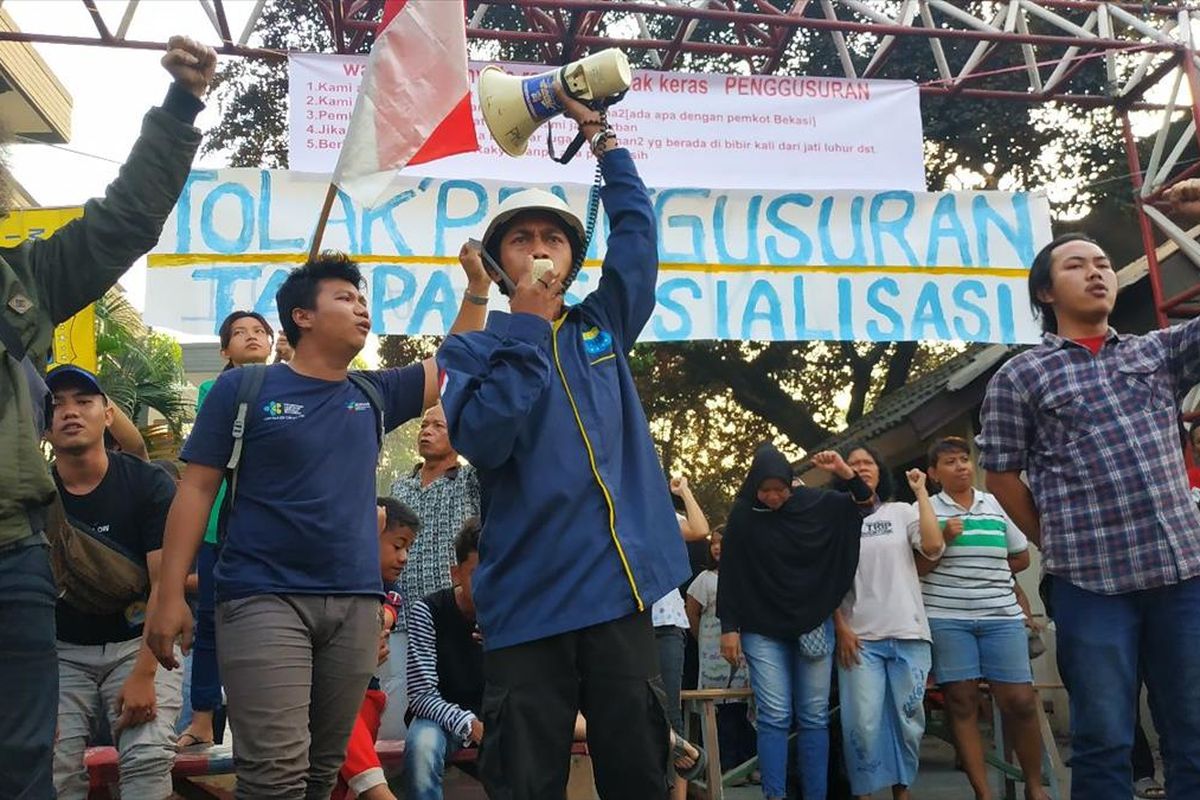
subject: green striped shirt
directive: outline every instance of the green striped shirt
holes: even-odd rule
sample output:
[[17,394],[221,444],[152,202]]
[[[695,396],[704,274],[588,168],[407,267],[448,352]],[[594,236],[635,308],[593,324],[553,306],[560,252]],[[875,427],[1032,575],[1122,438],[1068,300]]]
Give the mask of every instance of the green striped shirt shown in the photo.
[[922,578],[922,595],[928,617],[945,619],[1020,618],[1022,613],[1014,591],[1014,579],[1008,561],[1009,556],[1024,552],[1028,546],[1026,538],[989,493],[975,490],[973,503],[969,509],[959,506],[945,491],[931,497],[933,508],[942,524],[952,518],[961,518],[964,531],[948,543],[944,554],[933,571]]

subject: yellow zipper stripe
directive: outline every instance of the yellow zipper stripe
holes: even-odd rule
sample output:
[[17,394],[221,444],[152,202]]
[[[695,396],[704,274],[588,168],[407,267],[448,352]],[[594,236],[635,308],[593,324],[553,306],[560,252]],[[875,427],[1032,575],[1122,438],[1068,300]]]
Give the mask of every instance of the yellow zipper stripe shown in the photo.
[[552,323],[552,350],[557,371],[571,407],[584,443],[593,475],[601,489],[609,511],[609,523],[610,533],[630,585],[639,612],[645,611],[645,605],[640,595],[626,556],[615,529],[615,508],[610,494],[598,470],[593,449],[566,378],[559,356],[557,337],[558,332],[566,318],[565,315]]
[[590,362],[591,367],[595,365],[606,361],[615,358],[615,354],[611,353],[595,360]]

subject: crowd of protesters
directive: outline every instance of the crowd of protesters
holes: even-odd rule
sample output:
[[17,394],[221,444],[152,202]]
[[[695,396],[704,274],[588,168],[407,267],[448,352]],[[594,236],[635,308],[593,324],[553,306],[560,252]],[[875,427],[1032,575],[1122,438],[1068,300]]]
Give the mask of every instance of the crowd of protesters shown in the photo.
[[[600,163],[609,235],[600,281],[579,305],[563,300],[584,259],[583,221],[558,196],[535,189],[514,192],[495,210],[478,249],[460,251],[467,287],[450,335],[433,358],[401,369],[350,370],[372,327],[359,268],[347,255],[325,252],[292,271],[276,293],[280,332],[254,311],[233,312],[218,329],[225,372],[202,386],[181,475],[147,461],[133,425],[113,406],[95,375],[72,365],[42,372],[50,328],[99,295],[156,239],[185,179],[200,136],[192,124],[216,62],[212,50],[177,37],[163,63],[176,80],[107,195],[50,240],[2,250],[0,400],[0,680],[19,689],[0,704],[0,798],[86,797],[85,747],[105,739],[117,746],[122,796],[150,800],[170,797],[174,755],[211,749],[231,727],[239,798],[393,798],[376,740],[404,739],[406,797],[441,798],[444,766],[462,748],[480,748],[472,769],[493,798],[562,798],[574,741],[586,739],[601,798],[682,798],[710,755],[684,737],[684,667],[689,635],[698,642],[698,688],[727,691],[717,711],[722,769],[756,759],[764,797],[787,797],[790,762],[805,800],[827,798],[832,764],[858,798],[883,790],[905,799],[918,778],[928,686],[939,687],[961,765],[977,798],[990,798],[979,718],[984,685],[996,703],[1031,800],[1048,798],[1031,664],[1031,612],[1014,576],[1031,566],[1030,543],[1042,550],[1041,594],[1056,627],[1058,667],[1070,695],[1073,798],[1103,798],[1164,795],[1141,745],[1140,688],[1147,687],[1171,797],[1200,797],[1200,519],[1181,445],[1180,402],[1200,378],[1200,321],[1136,337],[1109,328],[1118,284],[1103,248],[1079,233],[1055,240],[1034,259],[1028,283],[1046,337],[1002,366],[987,389],[977,442],[947,436],[931,443],[925,468],[903,473],[913,504],[896,501],[896,472],[865,442],[815,454],[810,463],[830,475],[829,488],[806,487],[773,444],[755,451],[725,524],[713,530],[684,477],[665,479],[626,357],[654,309],[658,254],[653,205],[629,154],[593,110],[559,97]],[[418,418],[420,464],[376,498],[377,458],[385,433]],[[1182,214],[1200,208],[1200,185],[1185,181],[1166,195]],[[493,282],[511,310],[484,317]],[[690,572],[687,546],[706,549],[704,570]],[[43,432],[55,460],[47,472],[37,440]]]

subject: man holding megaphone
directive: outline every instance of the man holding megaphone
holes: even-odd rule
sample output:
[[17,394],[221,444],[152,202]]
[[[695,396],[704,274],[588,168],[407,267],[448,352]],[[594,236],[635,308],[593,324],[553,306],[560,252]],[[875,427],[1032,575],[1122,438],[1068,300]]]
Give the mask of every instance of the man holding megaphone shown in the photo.
[[515,193],[498,207],[481,242],[510,305],[510,313],[492,312],[485,330],[449,337],[438,352],[443,401],[452,445],[479,469],[484,525],[473,587],[485,652],[481,777],[491,797],[524,800],[564,797],[576,709],[586,717],[597,787],[604,800],[658,800],[668,793],[668,761],[687,777],[703,767],[702,753],[670,733],[650,616],[651,604],[677,587],[690,573],[676,518],[626,358],[654,308],[658,261],[654,209],[628,151],[620,147],[600,114],[558,90],[558,99],[598,158],[604,183],[601,196],[611,231],[598,287],[579,304],[565,307],[563,296],[584,256],[585,228],[565,201],[535,188]]

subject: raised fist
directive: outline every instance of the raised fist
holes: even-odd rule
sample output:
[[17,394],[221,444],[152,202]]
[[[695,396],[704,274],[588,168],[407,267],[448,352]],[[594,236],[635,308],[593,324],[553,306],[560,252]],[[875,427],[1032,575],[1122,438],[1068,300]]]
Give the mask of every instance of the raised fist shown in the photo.
[[186,36],[177,35],[171,37],[168,42],[168,51],[161,60],[161,64],[178,83],[198,98],[202,98],[214,77],[217,59],[215,50]]

